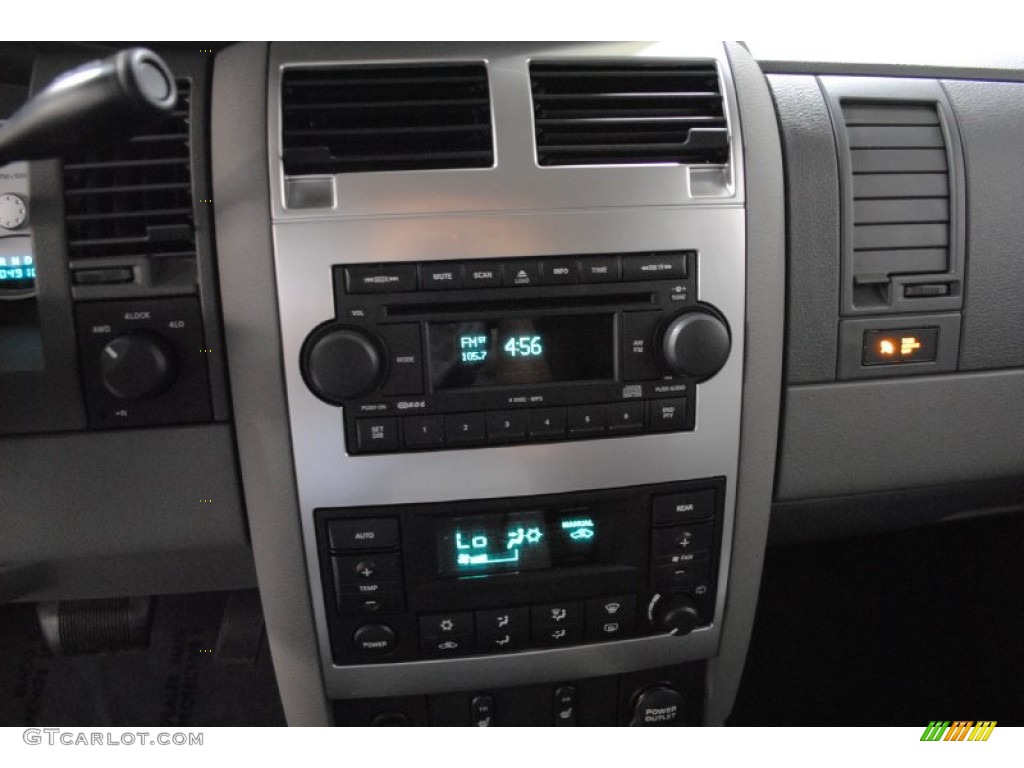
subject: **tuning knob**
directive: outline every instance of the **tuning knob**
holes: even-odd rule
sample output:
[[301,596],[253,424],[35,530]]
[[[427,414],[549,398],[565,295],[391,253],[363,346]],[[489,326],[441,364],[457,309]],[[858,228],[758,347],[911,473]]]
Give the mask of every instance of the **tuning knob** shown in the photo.
[[117,398],[128,401],[152,398],[164,393],[175,380],[177,372],[177,359],[174,349],[166,339],[154,333],[139,330],[113,339],[102,349],[100,363],[100,374],[104,387]]
[[728,327],[717,315],[705,310],[693,310],[677,316],[668,323],[662,335],[662,358],[669,372],[701,379],[712,378],[725,364],[732,346]]
[[655,629],[662,632],[668,632],[678,635],[686,635],[698,626],[700,620],[698,611],[693,601],[689,596],[682,594],[662,595],[653,602],[649,617],[650,622]]
[[383,370],[383,360],[377,345],[363,332],[355,329],[333,326],[328,326],[316,331],[307,340],[302,362],[303,371],[307,384],[316,396],[325,401],[337,405],[369,393],[379,384]]

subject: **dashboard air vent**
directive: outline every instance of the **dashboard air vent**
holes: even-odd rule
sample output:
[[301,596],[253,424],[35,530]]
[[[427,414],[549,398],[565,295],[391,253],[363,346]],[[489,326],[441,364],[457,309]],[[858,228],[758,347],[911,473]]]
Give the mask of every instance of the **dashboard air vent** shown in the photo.
[[481,64],[402,65],[365,67],[295,68],[285,70],[282,83],[282,146],[285,175],[295,175],[408,170],[481,168],[493,166],[494,157],[487,67]]
[[146,266],[152,277],[146,282],[159,282],[158,273],[165,272],[195,284],[196,246],[190,150],[190,81],[178,81],[178,103],[170,116],[129,141],[104,150],[81,155],[67,160],[63,166],[67,242],[72,269],[87,275],[103,275],[98,269]]
[[949,269],[950,227],[950,192],[948,154],[939,115],[934,104],[857,101],[843,101],[842,115],[848,140],[852,178],[854,279],[858,284],[885,283],[891,274],[944,273]]
[[538,164],[542,166],[665,164],[722,164],[729,160],[729,139],[718,72],[714,62],[673,62],[658,60],[627,60],[614,62],[534,62],[530,68]]

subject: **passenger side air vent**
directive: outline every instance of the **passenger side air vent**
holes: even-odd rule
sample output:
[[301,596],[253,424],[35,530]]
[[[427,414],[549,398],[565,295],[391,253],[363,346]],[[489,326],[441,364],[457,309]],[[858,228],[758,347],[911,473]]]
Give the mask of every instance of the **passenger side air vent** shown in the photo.
[[939,115],[934,104],[900,104],[876,102],[843,102],[842,114],[848,140],[852,175],[854,278],[858,285],[887,284],[891,274],[945,273],[949,267],[950,225],[950,192],[948,155]]
[[63,174],[68,256],[75,286],[137,282],[161,292],[179,292],[196,284],[196,243],[190,151],[190,81],[178,81],[179,99],[171,116],[125,143],[70,159],[63,164]]
[[591,165],[684,164],[723,164],[729,159],[729,139],[718,72],[714,62],[672,62],[660,60],[626,60],[594,62],[534,62],[530,68],[538,165],[544,166]]
[[284,72],[282,83],[282,146],[285,175],[327,174],[378,171],[483,168],[493,166],[494,156],[488,78],[484,64],[421,64],[371,67],[291,68]]

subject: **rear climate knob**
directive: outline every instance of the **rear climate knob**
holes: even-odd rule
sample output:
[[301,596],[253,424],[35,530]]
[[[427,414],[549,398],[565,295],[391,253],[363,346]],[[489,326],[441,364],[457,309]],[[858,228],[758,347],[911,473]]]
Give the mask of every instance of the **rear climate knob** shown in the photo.
[[383,369],[383,359],[378,347],[368,335],[359,330],[337,326],[326,326],[316,331],[307,339],[302,357],[302,370],[307,384],[315,395],[326,402],[337,405],[372,392],[380,382]]

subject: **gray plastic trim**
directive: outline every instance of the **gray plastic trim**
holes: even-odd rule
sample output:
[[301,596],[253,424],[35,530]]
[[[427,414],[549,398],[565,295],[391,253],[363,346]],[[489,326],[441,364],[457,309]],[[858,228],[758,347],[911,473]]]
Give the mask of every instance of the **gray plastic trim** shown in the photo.
[[216,196],[216,225],[223,313],[240,461],[262,604],[282,703],[288,722],[293,725],[329,725],[330,718],[321,678],[305,568],[288,431],[269,218],[270,210],[266,145],[266,80],[268,45],[244,42],[218,53],[214,71],[212,121],[212,170]]
[[746,257],[746,338],[737,503],[729,576],[729,587],[718,656],[709,662],[705,719],[706,725],[722,725],[733,707],[742,674],[754,620],[766,544],[776,460],[776,450],[781,396],[785,294],[785,229],[783,171],[780,139],[773,106],[765,79],[745,48],[738,44],[726,44],[735,82],[740,112],[748,194],[746,221],[748,233]]
[[1008,371],[792,387],[787,390],[777,496],[780,501],[828,497],[1024,475],[1024,371]]
[[242,510],[231,429],[226,424],[204,426],[14,437],[0,440],[0,483],[4,534],[0,539],[0,563],[41,566],[45,572],[23,596],[27,599],[57,599],[247,588],[255,583]]
[[767,77],[777,109],[785,156],[787,261],[786,380],[790,383],[814,383],[834,380],[836,374],[837,334],[840,294],[840,239],[838,162],[832,123],[817,80],[809,76],[773,76]]
[[943,82],[959,122],[967,157],[967,196],[970,212],[968,281],[966,290],[960,363],[962,370],[994,369],[1024,366],[1024,260],[1021,253],[1024,242],[1024,216],[1020,215],[1024,192],[1024,85],[1003,83]]

